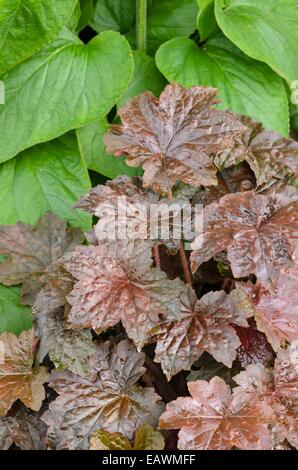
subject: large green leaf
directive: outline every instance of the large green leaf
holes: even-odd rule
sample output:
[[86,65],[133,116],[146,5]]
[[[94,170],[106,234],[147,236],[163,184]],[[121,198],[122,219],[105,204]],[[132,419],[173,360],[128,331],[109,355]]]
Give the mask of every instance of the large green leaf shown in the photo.
[[127,100],[147,90],[152,91],[155,96],[159,96],[159,95],[167,83],[165,79],[156,66],[154,58],[140,52],[135,51],[133,52],[135,68],[133,76],[127,89],[124,93],[120,99],[118,103],[118,107],[123,106]]
[[20,295],[18,287],[7,287],[0,284],[0,334],[7,331],[18,335],[24,330],[32,328],[31,308],[20,304]]
[[6,105],[0,106],[0,123],[1,133],[0,162],[10,159],[23,150],[33,145],[50,140],[72,129],[76,128],[103,117],[119,99],[126,88],[131,78],[133,70],[133,59],[127,40],[117,32],[105,32],[91,40],[86,46],[70,33],[33,57],[15,68],[5,76]]
[[108,30],[118,31],[122,33],[126,33],[130,31],[134,24],[135,20],[136,0],[96,0],[95,4],[94,13],[91,22],[91,26],[99,33]]
[[68,221],[72,226],[79,226],[86,230],[90,229],[91,220],[89,216],[79,210],[75,210],[71,208],[75,201],[90,188],[90,182],[86,168],[78,150],[77,142],[73,134],[69,134],[47,143],[38,145],[23,152],[15,158],[0,165],[0,224],[10,224],[20,221],[33,224],[39,219],[44,212],[51,211]]
[[78,0],[0,0],[0,75],[2,75],[11,68],[30,57],[55,38],[62,29],[68,22]]
[[267,65],[249,58],[225,38],[220,36],[209,40],[200,49],[191,39],[181,38],[176,38],[167,42],[159,48],[156,57],[157,66],[169,81],[176,81],[186,86],[201,85],[217,87],[219,91],[219,96],[222,101],[221,107],[250,116],[255,119],[263,122],[265,127],[279,132],[288,135],[289,115],[287,97],[283,80],[270,69]]
[[247,54],[251,57],[265,62],[269,65],[280,75],[289,81],[297,79],[298,71],[298,9],[297,0],[221,0],[215,0],[215,11],[217,20],[225,35]]
[[106,118],[105,118],[76,130],[80,151],[89,169],[96,171],[109,178],[114,178],[121,174],[125,174],[130,176],[138,174],[138,169],[129,167],[125,163],[125,157],[115,157],[107,153],[105,147],[103,140],[103,135],[107,132],[109,125],[107,122]]
[[197,0],[199,8],[198,21],[198,28],[200,35],[200,40],[203,41],[207,39],[211,35],[215,34],[219,29],[215,18],[214,7],[214,0]]

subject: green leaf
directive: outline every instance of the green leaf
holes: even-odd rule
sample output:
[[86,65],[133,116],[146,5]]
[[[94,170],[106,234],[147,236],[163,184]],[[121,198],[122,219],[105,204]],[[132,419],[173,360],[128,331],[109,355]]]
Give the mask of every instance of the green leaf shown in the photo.
[[196,29],[196,19],[198,11],[197,5],[195,0],[153,0],[151,8],[149,8],[147,29],[148,51],[154,53],[159,46],[166,41],[177,36],[183,36],[187,37],[193,33]]
[[298,55],[297,51],[298,37],[298,9],[297,0],[288,0],[284,1],[272,0],[215,0],[215,12],[218,23],[226,36],[240,48],[244,52],[251,57],[265,62],[282,77],[289,81],[296,80],[298,72]]
[[92,28],[99,33],[108,30],[118,31],[125,34],[131,30],[135,22],[136,0],[96,0],[94,12],[91,22]]
[[7,287],[0,284],[0,334],[6,332],[10,332],[18,335],[24,330],[30,329],[32,326],[31,309],[28,307],[20,304],[20,292],[18,287]]
[[227,108],[235,112],[242,113],[262,122],[266,128],[277,131],[284,135],[288,135],[289,115],[287,97],[283,80],[270,69],[267,65],[249,58],[224,37],[220,36],[209,40],[200,49],[191,39],[181,38],[176,38],[167,42],[160,47],[156,55],[156,62],[159,69],[169,81],[176,81],[185,86],[202,85],[215,87],[219,89],[219,97],[222,101],[221,109]]
[[90,22],[94,12],[94,4],[93,0],[80,0],[80,6],[81,14],[77,28],[78,31],[80,31],[86,27],[89,23]]
[[53,0],[49,1],[39,0],[0,0],[0,76],[18,64],[30,57],[54,39],[68,22],[76,5],[77,0]]
[[103,140],[103,135],[107,132],[109,125],[105,117],[101,120],[90,124],[77,130],[77,135],[80,151],[89,169],[96,171],[109,178],[114,178],[122,174],[125,174],[129,176],[137,175],[139,170],[138,168],[134,168],[128,167],[125,163],[125,157],[115,157],[107,153],[105,147]]
[[140,52],[134,51],[133,54],[135,67],[133,76],[129,85],[127,89],[124,93],[120,99],[118,103],[118,107],[123,106],[127,100],[147,90],[152,91],[155,96],[159,96],[161,92],[164,88],[167,82],[163,76],[156,67],[155,60],[151,57]]
[[10,159],[25,149],[36,144],[50,140],[70,130],[104,117],[118,100],[127,87],[133,73],[133,61],[131,52],[126,39],[116,32],[106,32],[94,38],[86,45],[82,44],[73,34],[67,32],[67,37],[61,38],[48,48],[15,68],[4,77],[6,105],[0,106],[0,121],[1,135],[0,162]]
[[[176,36],[188,36],[196,30],[196,18],[198,10],[196,0],[152,0],[148,1],[147,28],[147,40],[148,52],[154,53],[160,44]],[[91,22],[92,27],[98,32],[109,30],[114,30],[126,34],[131,43],[135,48],[135,24],[136,0],[97,0],[94,15]]]
[[218,376],[225,380],[225,382],[232,386],[235,385],[232,378],[239,370],[239,365],[235,361],[233,364],[232,369],[228,367],[221,363],[218,363],[212,356],[205,352],[200,358],[194,365],[195,369],[191,371],[187,377],[187,381],[190,382],[198,380],[203,380],[210,381],[213,377]]
[[47,211],[52,211],[62,218],[68,220],[72,226],[79,226],[86,230],[90,230],[91,220],[88,215],[79,210],[72,210],[72,206],[90,187],[90,182],[84,163],[81,158],[74,135],[69,134],[47,143],[38,145],[25,151],[13,159],[0,165],[0,224],[12,224],[20,221],[33,224]]
[[78,1],[72,14],[67,24],[67,28],[74,32],[75,32],[78,26],[79,21],[81,16],[81,13],[80,2]]
[[200,41],[204,41],[210,36],[216,33],[219,29],[216,20],[214,10],[214,0],[197,0],[199,8],[198,21],[198,28],[200,35]]

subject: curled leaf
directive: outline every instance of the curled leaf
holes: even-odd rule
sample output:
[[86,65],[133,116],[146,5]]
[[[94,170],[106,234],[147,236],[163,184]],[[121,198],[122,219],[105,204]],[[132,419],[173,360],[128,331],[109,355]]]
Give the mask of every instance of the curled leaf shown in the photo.
[[160,96],[159,100],[148,91],[130,100],[119,112],[123,126],[113,125],[104,138],[108,151],[116,156],[127,155],[126,163],[130,166],[142,166],[144,170],[144,187],[152,187],[155,191],[163,193],[171,189],[177,180],[196,186],[204,185],[208,186],[216,184],[216,169],[211,160],[211,155],[231,145],[236,135],[244,129],[241,123],[230,113],[210,108],[219,101],[215,98],[217,92],[214,88],[194,87],[187,89],[175,83],[167,86]]
[[93,432],[100,430],[122,434],[131,440],[138,426],[146,422],[155,425],[163,408],[159,397],[152,388],[142,388],[136,383],[145,370],[143,366],[144,354],[137,352],[132,344],[125,340],[114,346],[108,342],[98,345],[96,353],[90,358],[88,375],[84,378],[67,371],[63,372],[52,372],[50,386],[58,393],[58,397],[49,405],[49,409],[42,418],[49,425],[48,442],[50,446],[59,449],[87,449],[89,445],[89,439]]
[[254,314],[259,330],[265,333],[268,340],[274,349],[277,350],[287,342],[291,343],[298,338],[298,318],[297,314],[298,296],[297,292],[298,278],[298,269],[296,265],[293,267],[281,270],[277,280],[275,292],[270,292],[265,288],[261,286],[253,286],[249,284],[243,285],[243,289],[245,289],[250,298],[251,304],[254,309]]
[[260,282],[271,290],[282,267],[288,266],[293,263],[293,249],[290,237],[296,235],[298,228],[298,202],[294,201],[281,208],[275,198],[262,195],[257,195],[251,191],[243,193],[229,194],[221,198],[219,203],[213,203],[204,208],[203,216],[204,223],[203,246],[192,252],[191,259],[192,272],[195,272],[202,263],[208,260],[218,253],[227,249],[229,258],[234,276],[238,278],[245,277],[251,274],[255,274]]
[[246,127],[246,131],[236,138],[234,148],[226,150],[217,157],[216,162],[221,169],[231,166],[243,161],[247,162],[253,171],[256,177],[258,187],[274,184],[274,180],[283,180],[290,175],[298,176],[298,143],[292,139],[284,137],[277,133],[272,131],[265,130],[261,124],[248,117],[239,115],[240,122]]

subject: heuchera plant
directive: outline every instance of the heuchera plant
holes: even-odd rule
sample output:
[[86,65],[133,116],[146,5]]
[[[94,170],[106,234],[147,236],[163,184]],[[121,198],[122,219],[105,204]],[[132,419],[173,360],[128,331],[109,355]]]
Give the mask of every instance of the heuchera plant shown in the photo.
[[[218,102],[215,89],[203,87],[185,88],[175,83],[166,86],[159,99],[148,91],[132,99],[119,111],[122,123],[111,126],[104,138],[108,151],[116,156],[125,156],[128,165],[144,169],[144,176],[122,176],[92,189],[77,201],[76,207],[94,216],[93,230],[85,234],[79,229],[68,228],[66,223],[51,213],[44,215],[34,227],[21,223],[0,227],[0,252],[5,258],[0,265],[0,281],[7,286],[22,284],[22,302],[32,307],[34,326],[17,337],[10,332],[0,335],[4,353],[0,366],[0,445],[4,450],[14,444],[23,449],[175,449],[178,430],[178,449],[298,449],[298,354],[297,265],[295,243],[298,231],[298,193],[293,183],[298,172],[298,143],[266,130],[252,119],[213,108]],[[118,236],[114,239],[101,237],[101,229],[112,225],[111,209],[118,214],[116,230],[122,222],[118,200],[125,196],[127,204],[144,206],[189,202],[203,205],[202,244],[187,252],[185,241],[166,237],[130,239]],[[127,223],[136,222],[150,232],[146,212],[128,212]]]

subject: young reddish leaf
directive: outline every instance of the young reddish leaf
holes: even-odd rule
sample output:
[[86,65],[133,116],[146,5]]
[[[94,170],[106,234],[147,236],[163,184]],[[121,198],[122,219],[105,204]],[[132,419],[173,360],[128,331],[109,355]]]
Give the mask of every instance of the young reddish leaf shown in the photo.
[[36,333],[40,339],[36,356],[41,363],[48,353],[51,360],[57,368],[67,369],[77,374],[84,376],[87,372],[87,361],[89,356],[94,353],[95,347],[92,341],[92,335],[90,331],[73,331],[66,328],[66,321],[70,306],[67,302],[66,297],[71,291],[73,287],[74,281],[71,275],[64,270],[61,266],[57,266],[51,273],[46,275],[47,282],[37,295],[32,310],[33,319],[35,324]]
[[179,180],[194,186],[204,185],[208,186],[216,184],[216,169],[211,160],[211,155],[231,145],[236,135],[244,129],[241,123],[230,113],[211,109],[212,105],[219,102],[214,98],[217,92],[214,88],[194,87],[187,89],[175,83],[167,86],[160,96],[159,100],[148,91],[130,100],[119,112],[123,126],[113,125],[104,138],[108,151],[116,156],[127,155],[127,164],[131,166],[142,166],[144,170],[144,186],[153,188],[157,192],[167,192]]
[[246,319],[250,315],[250,311],[241,307],[242,299],[241,292],[235,291],[229,296],[223,291],[210,292],[198,300],[193,290],[189,288],[181,296],[181,318],[173,322],[168,322],[160,325],[152,341],[157,341],[155,361],[161,363],[164,372],[169,379],[183,369],[190,370],[192,365],[204,352],[208,352],[218,361],[230,367],[236,358],[236,350],[241,345],[234,328],[230,324],[237,324],[243,326],[248,326]]
[[252,394],[247,393],[237,394],[232,394],[229,386],[219,377],[214,377],[210,382],[204,381],[189,382],[188,386],[191,397],[180,398],[168,404],[165,412],[160,418],[160,428],[165,429],[181,429],[179,435],[178,448],[182,450],[228,450],[235,446],[243,450],[257,450],[270,448],[271,440],[266,427],[266,418],[262,408]]
[[272,294],[260,286],[254,288],[247,286],[247,291],[250,292],[252,302],[255,309],[255,316],[257,323],[259,329],[265,333],[275,351],[287,341],[290,343],[298,338],[298,317],[297,313],[298,297],[297,284],[298,286],[298,265],[281,271],[277,281],[276,291]]
[[298,201],[294,201],[283,207],[279,207],[275,198],[261,195],[256,195],[253,191],[242,193],[229,194],[221,198],[219,203],[213,203],[204,208],[204,234],[202,247],[192,252],[191,259],[192,271],[195,272],[201,264],[227,248],[229,258],[234,276],[239,278],[254,274],[258,277],[259,281],[271,290],[278,275],[280,269],[284,266],[290,265],[293,261],[293,250],[289,237],[294,235],[298,229]]
[[23,283],[22,294],[28,298],[30,303],[36,292],[36,284],[39,289],[38,280],[42,274],[64,254],[73,250],[75,246],[84,240],[84,236],[80,229],[67,228],[66,222],[60,219],[55,215],[51,213],[46,213],[39,221],[35,227],[19,222],[14,225],[4,226],[0,226],[0,253],[6,256],[5,261],[0,263],[0,282],[9,286]]
[[179,297],[183,283],[178,279],[172,281],[167,279],[166,274],[157,268],[152,268],[151,250],[150,245],[141,240],[137,240],[132,246],[125,243],[122,247],[119,242],[110,248],[104,245],[91,247],[78,247],[75,252],[67,256],[64,264],[66,268],[78,281],[67,298],[72,307],[68,319],[69,327],[75,329],[87,328],[91,327],[96,330],[105,330],[121,321],[128,334],[140,350],[148,338],[152,328],[166,318],[177,318],[180,312],[180,306]]
[[52,372],[52,377],[50,385],[58,393],[58,397],[49,406],[49,410],[44,414],[43,419],[49,426],[48,439],[49,445],[58,449],[66,448],[71,449],[87,449],[89,445],[89,438],[94,431],[103,430],[113,433],[119,432],[125,435],[128,439],[132,439],[135,431],[139,425],[145,422],[155,425],[163,409],[159,396],[150,388],[143,388],[135,383],[145,371],[143,366],[144,354],[137,352],[132,344],[125,340],[116,345],[107,342],[99,345],[96,352],[89,360],[89,372],[87,377],[83,378],[70,372]]
[[0,418],[0,450],[8,450],[13,443],[22,450],[46,450],[45,440],[47,427],[44,422],[40,418],[40,413],[33,412],[24,407],[20,407],[17,411],[14,411],[7,416]]
[[273,358],[273,351],[264,333],[260,332],[257,328],[256,323],[254,319],[248,319],[249,327],[245,328],[235,325],[234,326],[241,343],[237,351],[237,357],[243,367],[244,367],[250,364],[260,363],[266,366],[272,362]]
[[216,163],[221,169],[234,165],[244,160],[248,163],[255,174],[257,181],[259,187],[269,183],[270,185],[276,180],[283,180],[288,176],[293,174],[298,176],[298,143],[292,139],[286,138],[275,132],[264,130],[262,124],[255,121],[248,117],[239,115],[240,122],[246,127],[246,131],[236,138],[234,148],[226,150],[216,158]]
[[47,371],[44,367],[32,369],[34,358],[34,351],[36,347],[36,342],[34,329],[22,331],[20,336],[18,337],[13,334],[7,333],[0,335],[0,341],[4,346],[4,362],[0,364],[0,415],[5,415],[14,402],[19,399],[28,407],[35,411],[39,410],[45,397],[45,391],[43,385],[47,378]]
[[132,446],[128,439],[120,433],[116,433],[112,434],[105,431],[97,431],[93,433],[90,439],[90,450],[164,450],[164,439],[161,433],[155,430],[149,424],[144,424],[137,429],[134,440],[134,445]]

